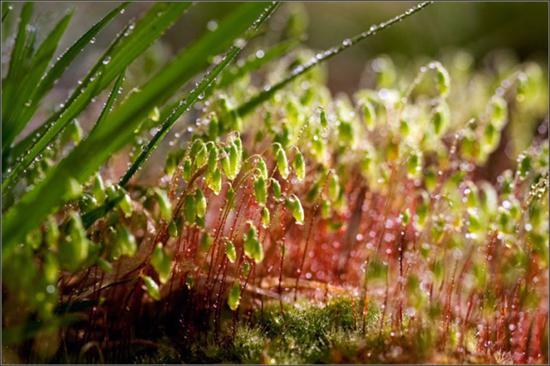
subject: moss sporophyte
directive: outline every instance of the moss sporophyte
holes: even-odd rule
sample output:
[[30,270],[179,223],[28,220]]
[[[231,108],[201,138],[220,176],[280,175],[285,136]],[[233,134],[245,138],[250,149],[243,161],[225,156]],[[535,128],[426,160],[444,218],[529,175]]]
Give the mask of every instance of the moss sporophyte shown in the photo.
[[[165,63],[156,62],[147,49],[185,13],[190,3],[154,3],[138,21],[129,21],[61,106],[49,114],[42,101],[68,67],[114,18],[121,18],[129,4],[121,4],[87,31],[57,59],[51,59],[72,14],[65,15],[48,34],[32,25],[33,4],[21,5],[3,87],[3,328],[4,362],[283,363],[547,363],[548,203],[547,73],[539,63],[496,58],[490,67],[472,63],[466,51],[442,52],[439,60],[413,59],[404,64],[383,54],[366,60],[364,83],[354,93],[334,93],[329,90],[324,62],[429,6],[424,2],[325,51],[315,52],[300,45],[306,21],[301,7],[285,3],[275,18],[278,3],[243,3],[221,20],[210,20],[204,33]],[[46,120],[33,131],[26,129],[35,115]],[[3,22],[15,13],[3,6]],[[94,102],[104,94],[105,106]]]

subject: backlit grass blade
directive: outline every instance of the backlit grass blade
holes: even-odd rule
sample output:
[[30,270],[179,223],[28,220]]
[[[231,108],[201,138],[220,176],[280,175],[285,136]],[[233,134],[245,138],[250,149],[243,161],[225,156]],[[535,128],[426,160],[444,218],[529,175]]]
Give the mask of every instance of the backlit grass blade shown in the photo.
[[[206,91],[209,86],[226,66],[238,55],[241,50],[242,46],[233,45],[227,52],[222,61],[212,69],[190,93],[185,99],[180,102],[163,123],[161,128],[150,141],[145,149],[140,154],[136,160],[124,175],[119,183],[122,186],[126,185],[135,172],[141,167],[144,162],[152,153],[155,150],[159,143],[166,135],[173,126],[179,117],[193,105]],[[268,8],[259,21],[255,22],[250,31],[256,30],[259,25],[263,23],[275,9],[276,4],[272,4],[272,6]]]
[[28,27],[33,11],[33,4],[29,2],[23,5],[18,25],[18,29],[15,41],[10,58],[9,68],[2,84],[2,120],[5,121],[7,112],[11,106],[14,99],[14,92],[18,77],[22,73],[21,70],[25,65],[24,60],[24,55],[30,52],[25,48],[29,48],[29,40],[31,36],[32,28]]
[[[239,46],[233,45],[229,49],[220,63],[210,70],[190,93],[182,100],[178,102],[172,103],[162,111],[161,115],[163,118],[162,126],[121,179],[118,185],[125,186],[131,178],[147,159],[165,136],[180,116],[192,106],[200,97],[204,95],[211,86],[216,78],[232,61],[237,56],[241,49]],[[94,222],[114,207],[121,196],[119,197],[114,197],[101,206],[85,214],[82,219],[84,226],[88,227]],[[277,3],[273,3],[265,9],[249,30],[249,36],[273,13],[278,5]],[[169,107],[169,113],[164,117],[165,112]],[[228,24],[227,21],[221,25]]]
[[7,17],[13,8],[9,3],[10,2],[3,2],[2,5],[2,22],[4,22],[4,21]]
[[224,72],[218,84],[217,84],[219,88],[223,88],[246,75],[261,68],[263,66],[273,60],[280,58],[295,46],[298,42],[294,40],[288,40],[275,45],[270,48],[265,52],[260,50],[261,54],[252,55],[242,66],[229,69]]
[[6,111],[7,115],[4,119],[2,141],[4,147],[10,145],[15,137],[22,131],[26,124],[25,121],[20,121],[19,117],[24,110],[31,107],[32,99],[36,87],[54,54],[57,48],[58,44],[68,25],[72,16],[71,11],[60,20],[42,43],[32,58],[30,66],[18,86],[14,91],[15,95],[10,108]]
[[[191,47],[180,52],[174,61],[164,69],[154,78],[144,86],[140,88],[143,91],[137,95],[139,97],[144,91],[151,90],[155,90],[162,95],[160,101],[156,104],[162,104],[175,92],[178,86],[189,80],[196,72],[194,68],[202,68],[208,65],[208,59],[212,56],[222,51],[222,47],[226,47],[232,43],[241,33],[245,31],[247,23],[240,21],[246,16],[255,15],[248,6],[243,6],[234,13],[234,14],[223,21],[218,27],[215,32],[205,34],[201,40]],[[176,101],[169,104],[161,109],[161,121],[167,119],[180,102]],[[180,73],[179,79],[176,75],[169,76],[173,81],[177,81],[179,85],[174,83],[172,88],[163,87],[157,80],[166,80],[166,76],[177,72]],[[105,207],[101,207],[87,214],[84,218],[85,225],[88,217],[97,216],[100,212],[104,212]],[[145,129],[149,129],[154,126],[147,125],[140,123],[136,128],[138,134]],[[129,143],[134,135],[128,135],[124,144]],[[138,108],[144,104],[136,102],[130,106]],[[211,83],[202,95],[205,95],[212,86]],[[198,63],[193,67],[189,67],[193,62]],[[145,116],[147,111],[140,115]],[[260,23],[266,20],[262,18]]]
[[[124,80],[124,73],[122,73],[115,82],[113,88],[97,121],[94,126],[94,130],[98,126],[103,123],[103,122],[111,111],[113,106],[116,101],[122,90],[122,84]],[[113,208],[117,202],[113,201],[114,202],[108,202],[104,205],[102,205],[99,209],[95,209],[88,213],[89,216],[99,215],[102,216],[106,212]],[[89,226],[84,222],[85,227]],[[95,218],[92,222],[96,220]]]
[[125,2],[108,13],[105,17],[95,24],[62,54],[54,64],[43,76],[27,98],[30,102],[30,105],[26,105],[21,111],[20,115],[16,119],[15,124],[27,124],[34,114],[39,105],[40,101],[53,86],[55,81],[60,78],[63,73],[74,60],[83,50],[86,46],[90,44],[96,35],[130,4]]
[[341,44],[325,51],[317,54],[315,58],[306,64],[296,66],[289,76],[275,84],[266,88],[262,91],[237,108],[236,111],[239,115],[243,116],[249,113],[262,103],[269,99],[277,92],[294,80],[308,71],[320,63],[324,62],[345,50],[355,45],[361,41],[387,28],[400,21],[421,10],[432,3],[431,1],[419,3],[419,4],[409,9],[403,13],[377,25],[373,25],[368,30],[348,39],[343,40]]
[[[236,10],[214,31],[201,38],[197,43],[186,52],[187,57],[179,57],[142,88],[140,92],[133,94],[117,107],[97,129],[71,151],[69,155],[47,173],[46,177],[27,193],[5,213],[2,234],[3,244],[2,251],[6,254],[31,230],[36,227],[54,210],[59,207],[70,197],[68,193],[73,192],[75,186],[84,182],[114,153],[124,146],[144,115],[167,97],[163,85],[170,85],[174,88],[182,83],[181,75],[187,75],[189,69],[194,71],[203,67],[211,55],[219,53],[220,44],[231,44],[233,40],[249,28],[250,24],[263,18],[264,13],[274,5],[253,2],[243,4]],[[196,88],[194,95],[197,99],[200,93]],[[220,70],[216,66],[213,70]],[[170,71],[167,75],[166,70]]]
[[4,181],[2,186],[4,190],[17,179],[20,173],[30,165],[67,124],[89,105],[91,100],[105,88],[121,73],[123,69],[144,51],[176,21],[190,5],[190,2],[181,3],[155,3],[146,14],[135,26],[131,26],[121,36],[113,47],[99,60],[80,87],[76,89],[70,99],[52,121],[37,131],[46,130],[41,133],[33,133],[30,141],[36,140],[32,147],[21,152],[24,156],[19,156],[14,160],[19,161],[14,167],[12,172]]
[[[98,93],[99,85],[101,79],[97,76],[100,72],[103,66],[102,62],[122,40],[125,32],[129,27],[128,25],[117,37],[106,51],[75,90],[64,105],[47,120],[13,148],[10,152],[11,160],[17,162],[12,171],[4,180],[2,185],[3,189],[9,186],[19,178],[19,174],[33,162],[34,157],[42,151],[61,131],[70,120],[66,116],[77,116],[90,103],[92,98]],[[5,161],[7,153],[2,157]]]
[[[74,109],[86,107],[86,103],[91,102],[91,99],[97,91],[98,86],[101,79],[96,76],[104,66],[102,61],[110,55],[113,49],[117,47],[123,39],[125,33],[131,28],[131,23],[122,30],[104,53],[79,84],[62,108],[51,116],[41,125],[25,138],[12,148],[12,154],[16,160],[23,160],[25,156],[36,144],[39,137],[47,134],[54,122],[61,118],[64,113],[77,113]],[[79,104],[74,100],[78,98],[82,98]]]
[[113,88],[99,116],[97,121],[94,126],[94,129],[98,127],[106,119],[108,115],[111,111],[115,102],[122,91],[122,86],[124,79],[125,72],[123,71],[116,80],[114,84]]

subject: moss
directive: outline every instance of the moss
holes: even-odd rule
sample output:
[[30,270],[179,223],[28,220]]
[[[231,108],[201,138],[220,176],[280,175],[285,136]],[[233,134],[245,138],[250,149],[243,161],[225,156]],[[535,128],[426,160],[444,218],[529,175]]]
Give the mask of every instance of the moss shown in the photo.
[[[336,298],[331,300],[326,304],[315,304],[304,301],[284,305],[282,311],[278,302],[267,304],[262,311],[258,311],[253,315],[250,324],[243,323],[238,326],[232,346],[233,359],[239,362],[246,363],[274,362],[279,363],[311,363],[330,362],[334,348],[341,348],[344,353],[354,353],[361,341],[352,302],[349,298]],[[376,308],[371,307],[367,318],[370,322],[375,319]],[[359,313],[356,308],[355,314]]]

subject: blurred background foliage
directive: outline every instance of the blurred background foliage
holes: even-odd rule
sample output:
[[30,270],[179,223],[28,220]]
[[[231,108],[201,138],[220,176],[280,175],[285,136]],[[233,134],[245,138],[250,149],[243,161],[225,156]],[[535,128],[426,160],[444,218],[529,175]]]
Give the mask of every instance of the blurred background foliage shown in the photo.
[[[329,90],[335,95],[341,92],[351,95],[360,88],[372,88],[376,82],[377,64],[387,69],[382,73],[391,77],[386,83],[387,88],[409,83],[420,67],[434,59],[439,60],[450,69],[452,82],[461,91],[458,99],[450,102],[458,105],[464,103],[479,105],[478,111],[485,105],[487,93],[491,94],[505,76],[519,64],[529,61],[539,74],[539,81],[547,85],[548,45],[548,2],[492,2],[438,2],[412,17],[376,35],[335,57],[322,67]],[[388,19],[406,10],[418,2],[366,1],[362,2],[331,1],[327,2],[286,2],[270,21],[270,26],[260,43],[245,50],[244,55],[281,41],[272,37],[279,37],[289,18],[293,25],[293,32],[301,35],[302,46],[306,49],[323,50],[338,44],[344,39],[366,30],[372,25]],[[237,6],[237,2],[198,2],[167,33],[132,64],[126,74],[126,85],[136,86],[146,81],[169,59],[201,34],[210,30]],[[136,2],[100,33],[93,45],[80,55],[76,62],[65,74],[47,98],[47,102],[28,127],[29,131],[45,118],[54,106],[62,102],[99,56],[106,49],[116,33],[132,18],[137,19],[151,4],[147,2]],[[38,2],[36,6],[35,18],[38,25],[49,29],[66,10],[75,9],[73,20],[57,51],[61,53],[98,19],[119,3],[110,2]],[[519,152],[529,145],[533,132],[543,121],[536,117],[517,122],[513,119],[503,137],[505,142],[486,165],[485,178],[493,179],[500,170],[510,167]],[[539,85],[531,103],[539,106],[534,115],[547,115],[548,88]],[[98,111],[90,107],[79,118],[85,131],[90,128],[87,119],[93,120]],[[160,172],[156,164],[148,163],[142,178],[152,178]],[[10,40],[4,38],[3,61],[9,56]],[[479,77],[469,81],[468,71],[480,71]],[[164,156],[168,144],[163,144],[155,155]],[[16,25],[5,22],[4,35]],[[19,12],[20,3],[13,3],[15,10]],[[466,119],[472,116],[456,116],[452,118]],[[547,134],[545,129],[538,134]],[[506,143],[512,137],[511,144]]]
[[[495,50],[507,49],[511,52],[507,56],[522,61],[528,59],[546,63],[548,46],[548,2],[518,2],[442,2],[430,7],[419,14],[351,49],[329,62],[329,87],[334,91],[353,92],[358,86],[359,76],[368,60],[381,53],[391,56],[398,65],[405,65],[413,58],[424,56],[436,59],[449,50],[461,49],[469,53],[478,65],[489,62]],[[298,9],[305,15],[303,25],[307,38],[303,39],[304,46],[316,49],[325,49],[347,37],[365,30],[370,26],[402,12],[416,2],[357,2],[335,1],[331,2],[306,2],[286,3],[274,20],[274,26],[285,19],[285,12]],[[157,45],[154,50],[159,58],[168,57],[204,31],[209,21],[220,19],[239,4],[235,2],[207,2],[194,5],[185,17],[166,34],[163,46]],[[56,20],[65,8],[76,8],[75,19],[70,25],[70,29],[59,50],[70,44],[97,19],[115,6],[112,2],[45,2],[36,4],[40,22],[47,24]],[[125,15],[116,19],[98,38],[95,46],[97,53],[105,48],[115,32],[129,19],[142,13],[150,4],[145,1],[131,5]],[[80,64],[82,69],[72,71],[81,74],[97,55],[88,51]]]

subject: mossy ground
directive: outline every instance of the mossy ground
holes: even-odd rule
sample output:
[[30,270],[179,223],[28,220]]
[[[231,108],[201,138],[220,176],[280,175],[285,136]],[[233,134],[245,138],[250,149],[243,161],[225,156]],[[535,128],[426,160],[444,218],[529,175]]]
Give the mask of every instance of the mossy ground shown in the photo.
[[[365,347],[365,339],[358,321],[360,305],[348,298],[334,298],[325,304],[299,300],[294,303],[282,305],[277,301],[264,304],[263,309],[255,310],[248,319],[242,319],[235,324],[229,317],[223,321],[219,336],[210,335],[187,344],[181,349],[178,341],[166,338],[159,341],[159,346],[155,352],[140,355],[138,351],[132,361],[143,363],[173,362],[212,363],[270,363],[285,364],[308,363],[327,363],[351,360],[359,356]],[[374,332],[380,312],[372,305],[365,316],[368,333]]]
[[225,314],[218,336],[211,332],[183,339],[172,335],[165,335],[153,340],[136,342],[124,350],[124,355],[116,347],[101,355],[101,360],[92,349],[83,357],[82,353],[68,358],[75,362],[123,362],[156,364],[161,363],[240,363],[265,364],[357,363],[427,363],[482,362],[488,361],[478,356],[447,355],[443,359],[437,351],[433,329],[428,327],[399,334],[394,333],[387,325],[380,329],[380,309],[374,305],[370,305],[363,321],[362,304],[348,297],[336,297],[325,303],[316,303],[306,300],[281,305],[277,300],[269,303],[236,322],[230,313]]

